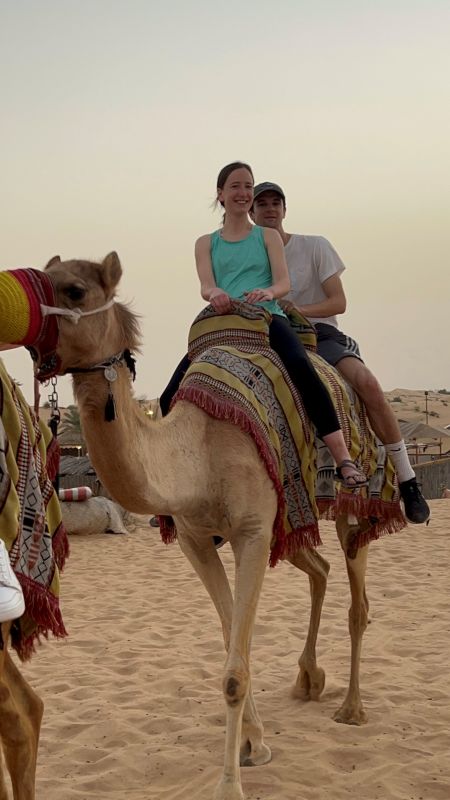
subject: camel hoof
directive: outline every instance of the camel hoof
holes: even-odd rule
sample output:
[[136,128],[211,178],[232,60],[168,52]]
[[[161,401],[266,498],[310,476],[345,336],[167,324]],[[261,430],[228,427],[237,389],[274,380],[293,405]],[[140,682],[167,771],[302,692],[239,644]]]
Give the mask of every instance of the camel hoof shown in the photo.
[[221,781],[217,787],[214,796],[214,800],[246,800],[244,795],[241,787],[234,782],[233,783],[225,782]]
[[248,740],[242,748],[241,746],[240,757],[240,766],[245,767],[260,766],[270,762],[272,757],[270,748],[263,743],[256,748],[252,748],[250,743]]
[[296,685],[293,687],[292,696],[303,701],[318,701],[325,687],[325,672],[322,668],[315,668],[313,673],[302,668],[299,674]]
[[368,719],[367,715],[362,706],[355,708],[347,708],[343,706],[334,714],[333,718],[335,722],[350,725],[360,726],[366,723]]

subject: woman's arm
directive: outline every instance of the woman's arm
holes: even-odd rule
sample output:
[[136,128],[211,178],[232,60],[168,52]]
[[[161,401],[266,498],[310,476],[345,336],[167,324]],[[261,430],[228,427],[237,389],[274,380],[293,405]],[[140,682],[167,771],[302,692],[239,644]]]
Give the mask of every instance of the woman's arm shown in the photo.
[[201,287],[201,295],[206,301],[210,302],[214,309],[220,313],[226,312],[230,309],[231,301],[229,295],[216,285],[213,273],[210,253],[211,237],[207,234],[199,238],[195,244],[195,255],[196,265]]
[[257,288],[246,295],[247,302],[258,302],[281,298],[289,292],[290,288],[290,280],[285,255],[283,242],[279,233],[275,229],[264,228],[264,239],[267,250],[271,268],[273,284],[266,289],[261,289]]

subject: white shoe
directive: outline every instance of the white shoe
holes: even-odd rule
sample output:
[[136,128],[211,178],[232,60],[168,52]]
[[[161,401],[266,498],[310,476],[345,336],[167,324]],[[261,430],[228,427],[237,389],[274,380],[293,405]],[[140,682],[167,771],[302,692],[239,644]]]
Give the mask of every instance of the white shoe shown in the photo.
[[18,580],[12,568],[7,550],[4,541],[0,538],[0,622],[8,621],[18,618],[24,613],[25,605],[22,589]]

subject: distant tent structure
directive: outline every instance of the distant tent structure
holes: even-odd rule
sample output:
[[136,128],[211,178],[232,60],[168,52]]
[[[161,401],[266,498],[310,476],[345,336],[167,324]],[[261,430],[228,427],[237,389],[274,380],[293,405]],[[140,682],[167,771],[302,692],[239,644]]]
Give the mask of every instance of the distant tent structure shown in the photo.
[[100,494],[100,483],[88,457],[84,456],[61,455],[59,473],[59,486],[62,488],[72,488],[80,486],[87,486],[91,488],[94,495]]
[[82,436],[77,436],[75,433],[68,430],[64,430],[60,433],[58,433],[58,440],[61,450],[61,454],[73,456],[83,456],[86,451],[85,444]]
[[415,445],[416,453],[416,458],[418,458],[419,443],[426,441],[432,442],[439,447],[439,457],[442,457],[442,439],[450,439],[450,430],[443,428],[428,425],[420,420],[408,420],[410,421],[399,420],[400,429],[405,443]]

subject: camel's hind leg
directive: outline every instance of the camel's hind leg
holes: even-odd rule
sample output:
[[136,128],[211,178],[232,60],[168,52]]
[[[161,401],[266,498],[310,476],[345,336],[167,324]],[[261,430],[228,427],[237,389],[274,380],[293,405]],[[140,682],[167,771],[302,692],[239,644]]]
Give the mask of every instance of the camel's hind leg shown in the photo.
[[[43,711],[43,703],[26,681],[13,662],[6,648],[8,638],[10,623],[2,623],[3,650],[1,654],[0,683],[0,734],[6,763],[11,780],[14,800],[35,800],[35,780],[36,764],[40,727]],[[0,800],[4,797],[0,792]]]
[[293,556],[289,558],[290,562],[299,569],[308,574],[310,586],[311,604],[311,612],[308,633],[304,648],[298,662],[300,669],[293,691],[293,695],[303,700],[318,700],[324,688],[325,682],[325,671],[317,666],[316,646],[323,602],[327,584],[327,578],[330,567],[328,563],[319,553],[314,550],[301,549]]
[[349,610],[349,629],[351,640],[351,668],[349,685],[347,695],[342,706],[333,716],[336,721],[348,724],[361,725],[368,720],[361,701],[359,680],[362,637],[367,625],[369,607],[365,589],[365,580],[368,552],[368,546],[355,550],[352,542],[359,529],[358,520],[342,517],[337,520],[336,526],[341,545],[345,555],[351,594],[351,606]]

